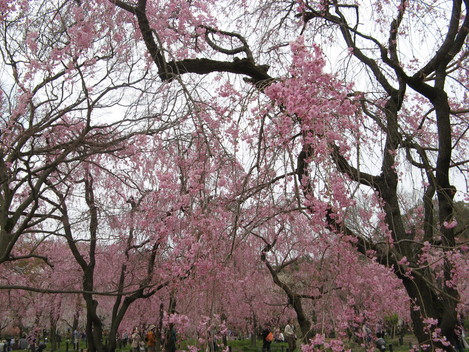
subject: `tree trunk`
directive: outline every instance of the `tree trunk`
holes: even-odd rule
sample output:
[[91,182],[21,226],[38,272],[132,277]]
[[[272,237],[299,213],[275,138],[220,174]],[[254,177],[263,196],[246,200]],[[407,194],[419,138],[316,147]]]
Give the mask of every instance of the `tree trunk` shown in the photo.
[[434,341],[428,331],[428,326],[422,321],[428,318],[432,318],[439,322],[437,326],[433,326],[432,331],[436,328],[441,328],[441,335],[445,337],[453,344],[455,343],[455,330],[457,322],[457,318],[456,305],[452,299],[448,298],[443,298],[436,294],[435,290],[424,280],[419,278],[404,278],[403,282],[409,296],[415,303],[415,309],[411,309],[411,316],[413,324],[413,331],[420,345],[431,345],[433,350],[440,348],[445,351],[454,351],[453,346],[446,346],[440,341]]
[[50,312],[49,320],[50,326],[49,334],[50,344],[50,348],[51,352],[55,352],[58,348],[57,343],[57,321],[55,316],[55,312],[54,305]]
[[97,301],[91,298],[87,298],[89,299],[85,299],[87,308],[87,316],[86,333],[88,340],[88,352],[104,352],[103,337],[103,332],[102,323],[100,319],[97,315],[97,308],[98,304]]
[[255,314],[253,312],[253,316],[251,330],[250,338],[251,342],[251,346],[256,346],[258,333],[258,329],[257,318]]
[[[173,334],[174,324],[170,323],[165,333],[164,346],[165,351],[172,352],[173,352],[174,344],[176,344],[172,335]],[[168,314],[170,315],[175,313],[176,311],[176,299],[175,297],[171,292],[170,299],[168,310]]]

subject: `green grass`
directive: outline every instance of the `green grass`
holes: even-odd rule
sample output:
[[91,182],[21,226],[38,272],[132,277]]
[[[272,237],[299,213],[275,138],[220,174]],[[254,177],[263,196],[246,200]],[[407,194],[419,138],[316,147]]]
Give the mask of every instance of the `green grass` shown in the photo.
[[[242,340],[229,340],[227,345],[231,347],[232,352],[260,352],[262,349],[262,340],[258,339],[254,346],[250,339],[244,339]],[[389,344],[393,344],[393,352],[409,352],[409,343],[413,344],[417,343],[415,337],[411,335],[407,335],[404,339],[404,342],[402,346],[399,345],[398,339],[386,339],[387,345],[386,351],[389,352]],[[288,343],[280,343],[272,342],[271,347],[271,352],[287,352]],[[178,350],[187,350],[187,345],[195,345],[195,340],[187,340],[178,342]],[[351,349],[354,352],[365,352],[364,348],[358,344],[354,343],[350,343],[350,345],[346,347]],[[129,344],[125,348],[117,348],[115,352],[129,352],[131,349]],[[62,341],[60,348],[57,352],[67,352],[66,348],[66,344]],[[86,344],[81,342],[79,352],[86,349]],[[74,352],[73,346],[69,344],[68,352]],[[46,352],[50,352],[50,344],[48,344],[45,351]],[[299,344],[295,352],[300,352]],[[223,352],[220,348],[217,352]],[[17,350],[20,352],[24,352],[24,350]],[[469,352],[469,349],[464,350]]]
[[[258,352],[262,350],[262,340],[257,340],[254,346],[249,338],[245,340],[232,340],[228,341],[228,346],[232,347],[232,352]],[[287,343],[283,343],[271,342],[271,352],[286,352],[288,347]]]
[[[260,352],[262,349],[262,341],[260,340],[256,341],[256,345],[253,346],[250,340],[234,340],[232,341],[228,341],[228,345],[232,347],[233,352]],[[387,352],[389,352],[389,344],[393,344],[393,352],[409,352],[409,342],[416,343],[416,339],[412,336],[406,336],[403,345],[399,346],[398,339],[390,340],[392,339],[387,339]],[[271,352],[286,352],[288,347],[287,343],[278,343],[272,342],[271,347]],[[356,343],[352,343],[346,348],[351,348],[353,352],[365,352],[365,348]],[[300,352],[299,345],[295,352]]]

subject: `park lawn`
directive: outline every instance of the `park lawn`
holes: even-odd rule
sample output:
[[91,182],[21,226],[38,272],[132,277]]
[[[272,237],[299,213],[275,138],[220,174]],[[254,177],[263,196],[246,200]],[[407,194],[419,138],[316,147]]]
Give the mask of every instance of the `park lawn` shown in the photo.
[[[232,347],[232,352],[258,352],[262,350],[262,341],[260,340],[257,341],[256,345],[253,346],[250,339],[244,340],[234,340],[228,341],[228,346]],[[414,337],[409,335],[404,338],[404,344],[400,347],[397,339],[387,341],[387,347],[386,351],[389,352],[389,344],[393,344],[393,352],[409,352],[409,342],[415,345],[416,341]],[[271,352],[286,352],[288,347],[287,343],[277,343],[273,342],[271,345]],[[354,352],[365,352],[365,348],[358,344],[353,343],[346,347],[349,348]],[[297,348],[296,352],[300,352],[300,348]]]
[[[262,340],[257,340],[255,345],[253,345],[250,339],[244,339],[242,340],[229,340],[227,345],[231,347],[232,352],[260,352],[262,349]],[[417,339],[412,335],[408,335],[404,337],[404,343],[400,346],[397,339],[386,339],[387,344],[386,352],[390,351],[389,345],[392,344],[393,352],[408,352],[410,344],[415,344]],[[271,352],[287,352],[288,343],[282,343],[272,342],[271,347]],[[188,351],[188,345],[195,345],[195,340],[185,340],[178,343],[178,351]],[[352,352],[365,352],[365,348],[360,345],[352,342],[347,348],[350,348]],[[61,349],[57,352],[74,352],[73,348],[69,348],[68,351],[65,348],[65,344],[61,344]],[[120,348],[116,349],[116,352],[130,352],[130,345],[128,345],[124,348]],[[82,343],[79,352],[86,351],[86,346]],[[50,351],[50,346],[47,346],[45,352]],[[296,352],[301,352],[299,345]],[[221,347],[217,352],[222,352]],[[464,350],[469,352],[469,349]]]
[[[228,341],[228,345],[232,347],[232,352],[260,352],[262,349],[262,341],[258,340],[255,346],[253,346],[250,339],[244,340],[234,340]],[[408,335],[404,337],[404,342],[400,347],[398,339],[390,339],[386,340],[387,344],[386,352],[390,352],[389,344],[392,344],[393,352],[409,352],[409,344],[416,344],[417,340],[413,335]],[[287,343],[277,343],[273,342],[271,345],[271,352],[286,352],[288,347]],[[356,352],[365,352],[365,348],[363,348],[360,344],[352,343],[346,347],[351,349],[351,351]],[[301,352],[299,345],[296,352]]]

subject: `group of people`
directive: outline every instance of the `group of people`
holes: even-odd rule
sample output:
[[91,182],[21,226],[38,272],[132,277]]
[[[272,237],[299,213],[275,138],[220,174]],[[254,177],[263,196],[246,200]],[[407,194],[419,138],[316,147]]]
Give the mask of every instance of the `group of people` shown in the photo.
[[[143,337],[136,326],[131,336],[131,344],[132,352],[156,352],[160,350],[160,341],[157,341],[156,332],[156,325],[150,325],[147,330]],[[176,352],[176,333],[173,327],[168,332],[166,337],[165,348],[167,352]]]
[[39,338],[39,334],[36,330],[28,336],[24,335],[21,338],[17,339],[13,337],[7,337],[2,344],[0,340],[0,346],[2,346],[0,352],[10,352],[14,350],[28,350],[31,352],[42,352],[46,347],[47,337],[41,342]]
[[271,346],[272,341],[278,342],[282,342],[286,341],[288,344],[288,352],[293,352],[296,348],[296,343],[297,337],[295,333],[294,326],[291,320],[289,320],[284,329],[283,333],[278,329],[271,331],[270,327],[266,327],[262,332],[263,344],[262,348],[262,352],[270,352]]

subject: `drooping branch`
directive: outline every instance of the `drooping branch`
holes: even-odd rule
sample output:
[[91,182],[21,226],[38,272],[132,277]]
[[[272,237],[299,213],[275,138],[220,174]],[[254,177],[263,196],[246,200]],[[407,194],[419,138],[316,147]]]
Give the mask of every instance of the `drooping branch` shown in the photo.
[[337,24],[340,29],[347,46],[352,50],[353,55],[370,69],[378,81],[388,94],[392,94],[395,89],[391,84],[375,60],[367,56],[356,44],[354,36],[359,36],[367,40],[369,40],[379,48],[383,61],[389,62],[388,51],[381,43],[374,38],[364,34],[354,28],[347,23],[345,16],[340,13],[340,7],[335,7],[339,15],[334,15],[328,11],[322,12],[316,10],[310,7],[300,15],[306,23],[314,18],[323,18],[330,23]]
[[354,181],[367,186],[374,188],[380,183],[380,177],[376,176],[363,172],[352,166],[340,152],[339,147],[334,144],[330,146],[332,148],[331,155],[339,171],[345,174]]
[[288,303],[292,306],[295,311],[299,325],[303,335],[303,339],[306,341],[311,337],[313,337],[309,335],[312,333],[311,328],[311,323],[304,311],[301,294],[300,295],[293,291],[291,287],[280,279],[278,272],[269,262],[266,257],[266,253],[270,250],[272,246],[268,244],[264,248],[261,255],[261,259],[264,263],[269,271],[275,284],[283,290],[288,298]]
[[462,1],[460,0],[454,0],[448,27],[445,39],[443,43],[436,52],[432,59],[427,64],[414,74],[411,81],[420,81],[427,77],[439,67],[446,67],[449,63],[459,53],[467,38],[469,30],[469,1],[464,0],[466,11],[463,23],[460,24]]
[[[333,209],[329,207],[326,214],[326,219],[329,226],[329,230],[347,235],[357,239],[357,247],[361,253],[366,255],[368,250],[372,249],[377,251],[377,249],[371,242],[366,240],[361,236],[354,232],[343,223],[339,223],[335,220]],[[377,178],[365,173],[359,172],[348,163],[343,156],[341,156],[336,146],[333,146],[332,156],[340,170],[358,182],[373,187],[377,182]],[[306,198],[310,195],[313,189],[309,176],[308,165],[311,152],[310,146],[304,146],[298,157],[296,172]]]

